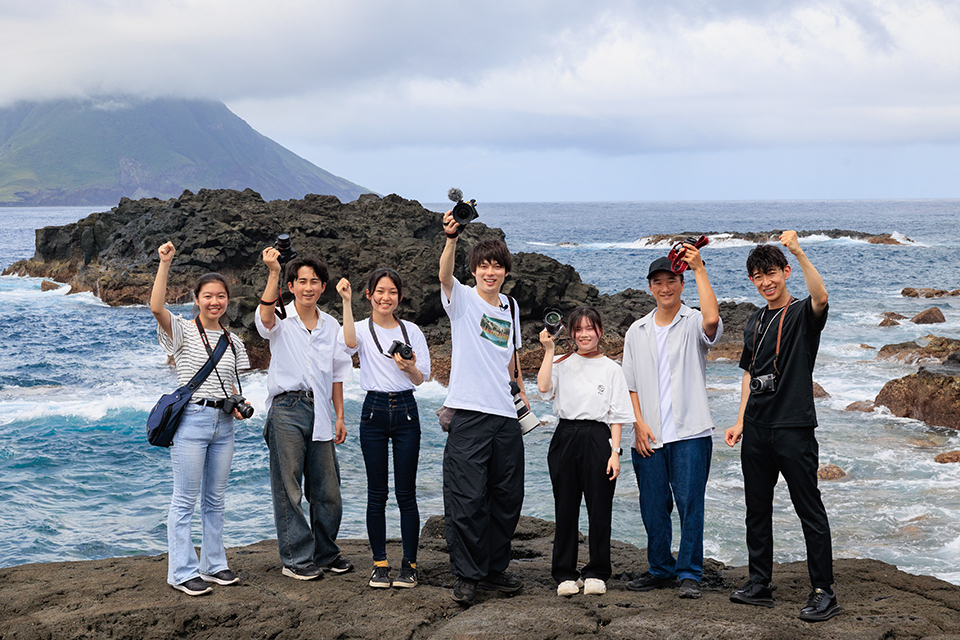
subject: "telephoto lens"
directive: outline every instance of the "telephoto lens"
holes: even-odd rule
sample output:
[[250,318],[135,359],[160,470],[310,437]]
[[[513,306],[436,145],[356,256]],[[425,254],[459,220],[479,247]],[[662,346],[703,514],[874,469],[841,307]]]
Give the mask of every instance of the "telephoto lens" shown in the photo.
[[544,311],[543,320],[545,328],[552,336],[556,336],[563,330],[562,315],[558,309],[549,308]]
[[514,402],[521,428],[521,434],[525,435],[540,425],[540,421],[531,410],[527,408],[522,399],[519,395],[520,389],[516,382],[511,381],[511,393],[513,396]]

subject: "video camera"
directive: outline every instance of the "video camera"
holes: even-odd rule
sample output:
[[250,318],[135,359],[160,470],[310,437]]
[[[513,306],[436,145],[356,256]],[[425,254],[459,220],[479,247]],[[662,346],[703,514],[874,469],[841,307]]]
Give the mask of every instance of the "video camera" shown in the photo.
[[476,201],[472,199],[468,201],[463,201],[463,194],[461,190],[457,188],[451,188],[448,192],[448,199],[455,203],[451,213],[455,221],[462,227],[472,221],[479,217],[476,207]]

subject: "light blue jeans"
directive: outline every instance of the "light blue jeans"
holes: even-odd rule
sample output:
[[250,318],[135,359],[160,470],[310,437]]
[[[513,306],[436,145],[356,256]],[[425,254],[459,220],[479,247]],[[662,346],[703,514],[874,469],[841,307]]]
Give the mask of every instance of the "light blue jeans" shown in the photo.
[[[173,493],[168,516],[168,584],[176,585],[202,574],[211,575],[228,568],[222,536],[225,506],[225,492],[234,450],[234,419],[219,409],[190,403],[185,410],[170,451],[173,474]],[[201,508],[202,540],[199,563],[191,536],[191,522],[196,502],[202,490]]]

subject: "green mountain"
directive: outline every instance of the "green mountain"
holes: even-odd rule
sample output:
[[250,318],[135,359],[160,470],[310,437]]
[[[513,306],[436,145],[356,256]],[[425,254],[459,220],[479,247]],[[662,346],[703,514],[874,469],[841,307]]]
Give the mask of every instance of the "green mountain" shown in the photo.
[[344,203],[371,191],[319,168],[254,130],[220,102],[198,100],[116,98],[35,102],[22,102],[0,109],[0,206],[78,205],[114,205],[124,196],[135,199],[150,197],[167,198],[179,196],[185,188],[196,191],[201,188],[253,189],[266,200],[303,198],[308,193],[337,196]]

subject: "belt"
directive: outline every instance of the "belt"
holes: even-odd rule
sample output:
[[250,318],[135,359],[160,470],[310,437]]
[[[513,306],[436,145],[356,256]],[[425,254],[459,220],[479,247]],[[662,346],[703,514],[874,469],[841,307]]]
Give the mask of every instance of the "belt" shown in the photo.
[[193,400],[192,403],[214,408],[222,409],[224,405],[225,400],[223,399],[218,400],[206,399]]
[[276,398],[277,397],[284,396],[297,396],[306,397],[311,399],[315,396],[312,390],[293,390],[291,391],[287,391],[277,394]]

